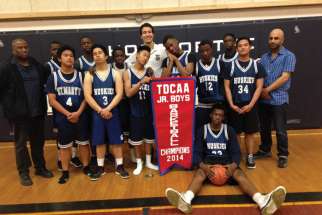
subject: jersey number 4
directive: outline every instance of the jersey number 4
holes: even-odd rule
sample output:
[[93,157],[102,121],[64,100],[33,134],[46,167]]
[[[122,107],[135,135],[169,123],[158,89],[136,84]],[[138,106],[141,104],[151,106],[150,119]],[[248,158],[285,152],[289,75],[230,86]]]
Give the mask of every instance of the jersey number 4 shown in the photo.
[[66,105],[72,107],[73,106],[71,97],[69,97],[66,102]]

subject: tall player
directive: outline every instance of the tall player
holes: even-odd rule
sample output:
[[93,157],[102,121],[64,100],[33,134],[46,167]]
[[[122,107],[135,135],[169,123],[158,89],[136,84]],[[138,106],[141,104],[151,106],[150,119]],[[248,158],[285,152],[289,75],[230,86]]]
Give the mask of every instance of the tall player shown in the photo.
[[222,54],[218,57],[220,61],[222,61],[226,64],[230,64],[235,60],[236,60],[238,56],[238,52],[236,50],[236,38],[234,34],[230,33],[226,33],[223,38],[223,42],[224,46],[225,49],[223,54]]
[[92,53],[95,64],[93,69],[86,73],[84,83],[84,88],[85,98],[90,107],[93,109],[92,114],[92,142],[93,146],[96,146],[97,161],[98,167],[97,171],[91,175],[91,180],[96,180],[105,174],[104,167],[104,162],[106,151],[105,139],[107,138],[115,158],[115,174],[120,175],[121,178],[125,179],[129,177],[128,172],[124,169],[123,162],[123,150],[122,152],[123,137],[121,133],[121,128],[119,116],[119,111],[117,107],[123,96],[123,83],[121,74],[115,71],[110,64],[107,64],[108,54],[106,48],[101,45],[93,45],[92,49]]
[[223,63],[213,57],[213,45],[212,41],[206,40],[202,40],[199,45],[199,51],[200,59],[197,63],[195,73],[197,81],[197,85],[198,103],[196,111],[196,129],[197,129],[210,121],[209,116],[212,108],[214,104],[224,103],[224,91],[223,76],[221,70],[224,66]]
[[237,42],[237,49],[239,57],[233,61],[230,68],[225,71],[224,84],[227,100],[231,108],[229,120],[231,125],[236,131],[238,135],[238,140],[241,144],[241,139],[240,135],[243,131],[245,134],[245,141],[248,155],[246,164],[247,168],[256,168],[255,160],[253,156],[255,145],[255,133],[259,131],[259,126],[258,128],[259,121],[257,113],[257,102],[261,94],[266,73],[263,67],[250,57],[251,43],[250,39],[246,37],[240,37]]
[[75,68],[84,73],[85,72],[90,70],[95,64],[95,63],[93,60],[92,54],[91,51],[93,44],[93,39],[87,36],[85,36],[80,39],[80,44],[82,51],[83,55],[79,57],[75,63]]
[[50,57],[49,61],[45,63],[45,66],[51,74],[52,73],[58,71],[60,68],[60,63],[57,57],[57,52],[60,47],[61,47],[61,43],[57,41],[53,41],[50,43],[50,47],[49,51],[50,53]]
[[84,168],[84,173],[88,175],[89,169],[88,167],[90,150],[89,149],[89,143],[88,124],[87,115],[84,114],[84,110],[86,105],[83,94],[83,82],[82,74],[73,68],[75,51],[74,49],[68,46],[62,46],[58,51],[57,55],[61,63],[61,68],[56,72],[52,73],[47,83],[47,90],[50,104],[55,110],[54,120],[58,130],[58,144],[61,157],[63,173],[58,182],[62,184],[66,183],[69,178],[69,163],[71,159],[71,148],[74,142],[79,145],[80,154]]
[[[139,29],[140,37],[143,42],[143,44],[149,47],[150,47],[151,51],[150,53],[150,57],[146,65],[144,66],[147,68],[151,68],[154,72],[154,76],[157,77],[161,77],[162,69],[161,67],[162,65],[163,60],[167,57],[165,49],[162,44],[157,44],[154,42],[154,38],[155,32],[154,27],[149,23],[143,23],[140,27]],[[136,60],[136,53],[131,54],[126,61],[126,62],[129,66],[133,66],[135,64]]]
[[150,88],[149,84],[151,80],[151,75],[144,66],[148,62],[150,55],[150,48],[144,45],[138,47],[137,53],[136,62],[133,67],[130,68],[128,73],[124,73],[125,90],[126,94],[130,99],[130,132],[129,143],[135,147],[136,155],[136,160],[137,166],[133,173],[134,175],[138,175],[142,172],[143,168],[142,153],[140,147],[145,141],[146,167],[154,170],[158,170],[158,166],[157,166],[152,163],[151,150],[152,149],[151,145],[155,143],[154,136],[153,118],[150,97]]
[[193,75],[196,62],[196,59],[193,53],[189,53],[188,51],[183,51],[179,46],[179,41],[172,35],[166,35],[163,40],[163,44],[167,51],[167,58],[163,60],[162,65],[163,70],[162,73],[162,77],[167,77],[188,76]]
[[211,112],[211,122],[198,130],[198,132],[195,149],[195,164],[199,167],[194,176],[186,192],[181,193],[171,188],[166,188],[166,195],[169,202],[180,210],[185,213],[191,213],[192,211],[191,202],[200,190],[203,184],[207,179],[212,180],[214,174],[211,168],[217,164],[224,165],[226,169],[226,173],[229,178],[227,182],[229,184],[238,184],[242,191],[252,198],[257,203],[263,215],[273,214],[281,205],[285,199],[286,193],[286,188],[279,186],[267,195],[260,193],[239,167],[240,159],[240,148],[236,138],[236,134],[232,128],[222,123],[224,119],[224,106],[220,105],[215,105]]

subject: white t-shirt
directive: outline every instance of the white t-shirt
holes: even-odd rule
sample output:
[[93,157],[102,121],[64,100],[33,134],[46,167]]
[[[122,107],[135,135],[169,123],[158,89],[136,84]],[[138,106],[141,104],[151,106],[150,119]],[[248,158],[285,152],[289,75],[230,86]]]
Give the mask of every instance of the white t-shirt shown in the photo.
[[[151,67],[153,69],[155,77],[161,77],[162,69],[161,67],[162,65],[163,60],[167,57],[166,51],[163,45],[161,44],[154,44],[154,46],[152,50],[151,49],[150,57],[148,62],[145,66],[145,68]],[[132,66],[135,64],[136,58],[136,52],[135,52],[128,57],[125,62],[130,66]]]

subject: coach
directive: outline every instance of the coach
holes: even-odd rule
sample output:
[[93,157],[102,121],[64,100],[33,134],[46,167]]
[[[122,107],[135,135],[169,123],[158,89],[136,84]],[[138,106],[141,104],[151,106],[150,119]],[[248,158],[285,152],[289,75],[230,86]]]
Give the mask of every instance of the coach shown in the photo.
[[53,177],[52,173],[46,169],[45,164],[43,148],[44,148],[44,118],[46,111],[46,102],[44,90],[44,86],[47,76],[44,67],[35,60],[29,56],[29,52],[28,43],[22,38],[12,40],[12,57],[0,67],[0,100],[3,106],[5,116],[14,124],[15,140],[15,145],[16,163],[20,178],[21,185],[29,186],[33,183],[29,175],[29,168],[31,165],[31,161],[27,147],[27,140],[30,140],[31,156],[36,170],[35,174],[47,178]]
[[262,56],[260,62],[266,70],[267,74],[264,85],[259,106],[259,110],[261,142],[259,151],[255,154],[255,158],[271,157],[272,138],[271,133],[271,127],[273,122],[276,130],[278,157],[278,168],[287,168],[289,151],[288,150],[288,142],[287,127],[286,123],[287,119],[287,108],[289,101],[288,91],[291,85],[291,75],[295,69],[296,60],[295,55],[283,46],[284,38],[284,33],[282,29],[277,28],[272,30],[269,35],[269,40],[268,40],[270,51]]

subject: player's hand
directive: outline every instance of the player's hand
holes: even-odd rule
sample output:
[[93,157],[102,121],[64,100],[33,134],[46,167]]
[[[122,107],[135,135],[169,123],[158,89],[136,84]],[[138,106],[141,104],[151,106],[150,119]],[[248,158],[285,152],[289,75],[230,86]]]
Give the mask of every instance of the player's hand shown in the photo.
[[211,169],[211,166],[209,165],[203,164],[203,162],[200,166],[201,169],[205,172],[208,177],[209,178],[210,178],[214,177],[214,173]]
[[242,113],[242,109],[235,105],[232,105],[231,108],[236,112],[240,114]]
[[247,113],[251,111],[253,107],[253,106],[249,104],[247,105],[246,105],[241,108],[242,112],[243,113]]
[[170,62],[175,62],[177,59],[178,61],[177,57],[169,52],[167,52],[168,57]]
[[100,112],[100,116],[105,119],[109,119],[112,118],[113,115],[112,112],[108,111],[110,110],[104,109]]
[[225,165],[226,171],[227,178],[228,177],[232,177],[233,173],[233,167],[230,165]]
[[81,115],[77,112],[73,112],[67,117],[68,121],[70,121],[72,123],[77,123],[79,120],[79,116]]
[[261,98],[264,99],[269,99],[267,100],[271,99],[271,97],[267,89],[268,88],[263,88],[261,94]]
[[142,80],[141,78],[141,83],[145,84],[143,83],[149,83],[150,82],[152,78],[147,76],[144,76]]

